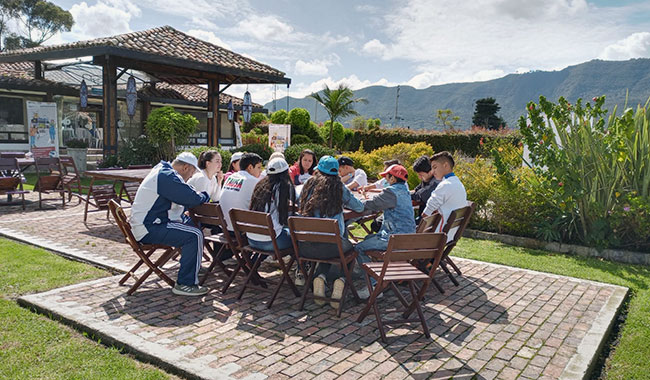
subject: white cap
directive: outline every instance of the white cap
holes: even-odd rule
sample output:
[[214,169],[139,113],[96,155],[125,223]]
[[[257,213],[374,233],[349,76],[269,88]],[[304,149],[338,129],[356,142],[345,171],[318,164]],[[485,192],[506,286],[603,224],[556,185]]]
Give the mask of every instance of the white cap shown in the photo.
[[201,170],[198,166],[198,161],[195,155],[189,152],[181,152],[176,158],[177,161],[179,161],[192,165],[198,170]]
[[276,174],[281,173],[288,170],[289,166],[285,159],[281,158],[275,158],[271,160],[270,160],[268,164],[266,169],[269,175],[270,174]]
[[278,151],[271,153],[269,160],[273,160],[275,158],[281,158],[285,159],[285,157],[283,153]]
[[244,153],[242,152],[236,152],[231,156],[230,163],[232,163],[233,162],[241,159]]

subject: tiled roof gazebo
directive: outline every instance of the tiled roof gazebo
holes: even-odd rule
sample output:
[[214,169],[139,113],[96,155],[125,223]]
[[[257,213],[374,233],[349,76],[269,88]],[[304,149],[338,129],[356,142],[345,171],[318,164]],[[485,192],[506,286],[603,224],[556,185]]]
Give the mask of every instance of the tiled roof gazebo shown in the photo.
[[[117,150],[117,79],[129,69],[142,71],[172,85],[207,84],[208,116],[208,145],[217,145],[220,119],[218,113],[219,95],[232,84],[270,84],[279,83],[289,85],[291,81],[284,73],[274,68],[220,47],[188,35],[168,26],[143,31],[59,45],[43,46],[0,53],[0,62],[34,61],[35,79],[42,80],[43,76],[41,61],[93,56],[93,64],[103,66],[103,96],[104,154],[115,154]],[[23,67],[17,67],[16,71],[24,71]]]

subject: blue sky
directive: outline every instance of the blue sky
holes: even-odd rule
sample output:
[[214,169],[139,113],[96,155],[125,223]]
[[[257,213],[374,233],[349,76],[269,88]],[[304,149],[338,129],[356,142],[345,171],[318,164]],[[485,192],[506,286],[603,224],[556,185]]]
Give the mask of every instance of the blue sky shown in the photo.
[[[68,42],[146,29],[166,25],[248,56],[286,72],[292,80],[290,95],[300,97],[321,89],[325,83],[331,86],[343,82],[355,89],[373,85],[409,85],[421,89],[438,84],[493,79],[512,73],[534,70],[556,70],[593,59],[622,60],[650,56],[650,1],[522,0],[404,0],[350,1],[281,0],[273,1],[251,0],[195,0],[89,0],[85,1],[57,0],[56,4],[71,11],[76,21],[73,30],[56,36],[49,43]],[[265,103],[273,98],[273,86],[250,86],[254,102]],[[238,97],[245,89],[233,87],[227,91]],[[278,89],[278,97],[288,94],[284,86]]]

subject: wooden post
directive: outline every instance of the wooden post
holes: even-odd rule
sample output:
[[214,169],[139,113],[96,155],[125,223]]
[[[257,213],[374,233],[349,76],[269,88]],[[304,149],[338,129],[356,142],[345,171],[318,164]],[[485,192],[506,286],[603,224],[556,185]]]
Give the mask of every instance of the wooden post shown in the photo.
[[[208,146],[217,146],[219,139],[220,131],[219,129],[221,124],[219,114],[219,82],[216,80],[209,80],[208,85],[208,113],[207,126],[208,140],[207,142]],[[212,117],[209,117],[211,112]]]
[[34,78],[38,80],[43,79],[44,79],[43,69],[41,63],[41,61],[34,61]]
[[103,153],[104,157],[117,154],[117,82],[116,78],[117,74],[113,57],[106,55],[103,64],[103,126],[104,130]]

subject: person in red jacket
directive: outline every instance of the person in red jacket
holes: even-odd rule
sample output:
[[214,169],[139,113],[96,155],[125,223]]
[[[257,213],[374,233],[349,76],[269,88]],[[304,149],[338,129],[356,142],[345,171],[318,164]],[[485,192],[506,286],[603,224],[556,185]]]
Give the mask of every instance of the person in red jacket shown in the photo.
[[289,173],[292,181],[294,185],[298,185],[302,184],[308,180],[313,174],[314,169],[316,166],[317,162],[315,153],[309,149],[304,149],[301,153],[297,162],[289,169]]

